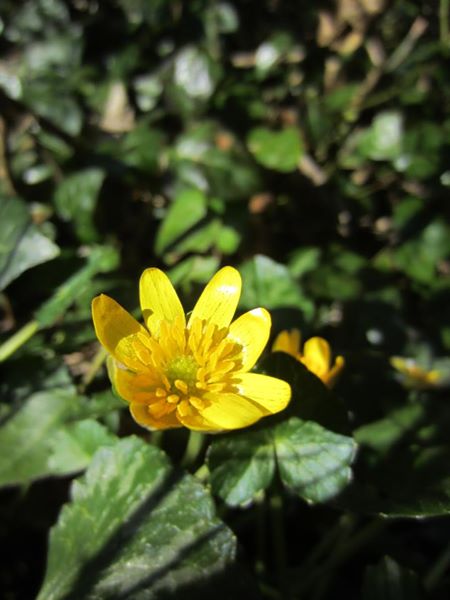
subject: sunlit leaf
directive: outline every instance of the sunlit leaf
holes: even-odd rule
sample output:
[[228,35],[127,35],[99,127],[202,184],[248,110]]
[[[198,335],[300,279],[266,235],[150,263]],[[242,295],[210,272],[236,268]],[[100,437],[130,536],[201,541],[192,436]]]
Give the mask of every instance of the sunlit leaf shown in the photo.
[[269,431],[263,430],[227,436],[213,441],[208,457],[208,464],[211,471],[211,480],[212,490],[222,498],[228,505],[233,506],[246,503],[253,499],[258,492],[267,488],[271,482],[275,471],[275,459],[273,442]]
[[0,427],[0,486],[26,483],[54,474],[66,474],[85,468],[89,463],[92,456],[99,447],[111,443],[113,438],[104,427],[92,421],[75,421],[82,418],[86,400],[79,397],[72,391],[60,390],[56,389],[37,393],[24,402],[23,406]]
[[207,200],[203,193],[195,189],[191,189],[180,193],[171,204],[158,232],[155,244],[156,253],[160,254],[172,243],[191,228],[203,218],[205,217],[207,210]]
[[281,478],[284,483],[308,502],[314,503],[327,501],[338,495],[349,483],[352,476],[351,465],[355,457],[356,445],[352,438],[333,433],[312,422],[304,422],[294,417],[285,423],[278,425],[274,434],[277,462]]
[[65,598],[143,598],[178,597],[185,592],[191,598],[204,597],[203,588],[208,586],[209,594],[222,598],[234,588],[239,590],[239,581],[225,580],[226,574],[234,558],[235,540],[229,529],[215,517],[213,503],[203,486],[191,476],[171,471],[167,460],[161,451],[136,438],[127,438],[97,453],[85,476],[73,484],[70,502],[64,507],[57,523],[51,531],[47,572],[38,599],[53,600]]
[[286,172],[292,171],[296,168],[303,153],[303,145],[298,130],[294,128],[287,128],[278,132],[260,127],[252,130],[249,135],[247,142],[248,147],[251,153],[255,156],[256,160],[266,167],[277,171]]
[[243,264],[240,268],[244,282],[241,304],[242,308],[252,308],[256,306],[263,306],[270,309],[285,307],[299,308],[304,311],[307,317],[311,316],[313,311],[313,303],[305,297],[287,268],[282,264],[275,262],[271,258],[261,255],[257,255]]
[[104,173],[101,169],[91,168],[76,173],[66,178],[57,189],[54,198],[56,209],[60,217],[66,221],[74,222],[74,226],[81,241],[86,242],[97,241],[98,235],[94,223],[94,213],[96,206],[97,198],[104,179]]
[[59,253],[59,248],[50,239],[43,235],[31,221],[27,208],[19,199],[0,197],[0,290],[4,289],[8,284],[29,268],[55,258]]

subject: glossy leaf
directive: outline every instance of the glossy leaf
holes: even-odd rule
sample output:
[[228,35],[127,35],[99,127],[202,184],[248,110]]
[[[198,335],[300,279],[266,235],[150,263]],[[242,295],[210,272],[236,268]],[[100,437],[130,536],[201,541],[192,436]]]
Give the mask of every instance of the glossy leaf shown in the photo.
[[213,441],[208,456],[208,465],[211,472],[211,483],[213,492],[219,496],[230,506],[237,506],[251,501],[257,493],[267,488],[272,480],[275,468],[275,459],[273,442],[269,431],[264,430],[226,436]]
[[0,237],[1,241],[0,252],[0,291],[26,270],[56,257],[59,253],[59,247],[39,231],[31,221],[28,210],[21,200],[14,198],[0,197]]
[[255,156],[256,160],[267,168],[282,172],[288,172],[292,171],[296,168],[303,153],[303,145],[298,130],[294,128],[287,128],[279,132],[260,127],[252,130],[249,135],[247,142],[248,147],[251,153]]
[[80,470],[86,467],[95,451],[101,446],[111,443],[113,438],[104,427],[92,421],[82,421],[86,400],[79,397],[72,391],[60,390],[56,389],[37,393],[31,396],[16,413],[12,414],[0,428],[0,486],[28,483],[40,478],[56,474],[65,474]]
[[74,226],[79,238],[83,242],[89,242],[96,241],[98,237],[94,223],[94,213],[99,192],[104,180],[104,172],[100,169],[93,168],[80,171],[66,178],[57,189],[54,198],[55,207],[59,215],[63,220],[73,222]]
[[274,434],[275,447],[278,466],[283,483],[297,493],[308,502],[313,503],[327,501],[337,496],[349,483],[352,476],[351,465],[355,457],[356,445],[352,438],[333,433],[312,422],[305,422],[294,417],[285,423],[278,425]]
[[[210,497],[202,485],[191,476],[171,471],[167,460],[161,451],[132,437],[118,441],[114,446],[99,451],[85,475],[73,484],[71,501],[64,507],[57,523],[51,531],[47,571],[38,599],[55,600],[66,598],[143,598],[180,597],[184,589],[195,597],[202,597],[202,587],[217,578],[229,589],[235,584],[222,578],[234,559],[235,541],[229,529],[214,516],[214,509]],[[216,588],[218,597],[226,597],[220,586]]]
[[205,217],[207,210],[207,203],[206,198],[203,193],[195,189],[191,189],[180,193],[170,206],[164,220],[161,225],[156,238],[155,247],[156,252],[160,254],[172,243],[189,230],[203,218]]
[[287,268],[283,265],[274,261],[270,258],[262,255],[257,255],[242,265],[240,269],[244,282],[241,304],[242,308],[252,308],[256,306],[263,306],[269,309],[285,307],[297,308],[303,310],[308,318],[313,313],[313,305],[303,294]]

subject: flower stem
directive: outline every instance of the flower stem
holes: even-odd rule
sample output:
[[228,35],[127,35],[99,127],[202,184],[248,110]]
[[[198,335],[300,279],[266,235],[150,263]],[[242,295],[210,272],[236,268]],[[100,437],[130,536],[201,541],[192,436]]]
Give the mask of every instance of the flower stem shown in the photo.
[[439,11],[440,38],[440,40],[445,49],[450,45],[449,24],[449,7],[450,3],[449,0],[440,0]]
[[181,466],[187,469],[193,466],[197,459],[203,447],[204,439],[204,435],[199,432],[190,430],[189,436],[187,444],[184,455],[181,461]]
[[432,567],[427,574],[424,579],[424,586],[428,593],[429,592],[433,591],[446,571],[450,563],[450,543],[444,551],[438,558]]
[[87,387],[91,384],[97,373],[103,364],[107,357],[107,351],[101,346],[93,358],[93,359],[88,369],[83,378],[79,388],[80,393],[84,393]]
[[288,598],[286,581],[287,583],[286,572],[286,544],[284,528],[283,509],[283,497],[280,493],[275,492],[270,499],[270,503],[272,527],[272,536],[275,555],[275,560],[278,577],[278,585],[281,596],[284,600]]
[[28,341],[39,329],[39,324],[36,320],[32,320],[25,325],[3,343],[0,347],[0,362],[2,362],[8,358],[18,349]]
[[350,521],[344,524],[343,539],[337,542],[335,551],[330,556],[322,565],[316,567],[312,567],[309,573],[307,573],[295,590],[299,598],[307,597],[311,599],[311,588],[315,589],[317,593],[312,597],[316,600],[322,599],[337,567],[345,562],[351,556],[357,552],[380,534],[387,525],[386,521],[379,519],[375,519],[371,521],[357,532],[351,538],[349,535],[355,524],[351,518]]

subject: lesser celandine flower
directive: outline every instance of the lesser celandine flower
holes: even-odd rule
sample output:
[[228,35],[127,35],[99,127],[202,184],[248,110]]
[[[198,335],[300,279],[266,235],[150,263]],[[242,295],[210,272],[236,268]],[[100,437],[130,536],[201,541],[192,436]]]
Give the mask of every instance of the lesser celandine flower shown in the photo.
[[185,426],[193,430],[213,432],[237,429],[251,425],[264,416],[279,412],[287,406],[291,395],[290,385],[282,380],[261,374],[249,373],[267,344],[271,325],[270,315],[264,308],[257,308],[244,314],[231,323],[241,293],[241,279],[238,271],[231,267],[223,267],[209,282],[187,320],[179,299],[168,277],[160,269],[150,268],[144,271],[140,280],[140,301],[145,327],[137,321],[114,300],[103,294],[93,299],[92,312],[97,337],[110,354],[109,373],[118,394],[130,404],[131,414],[138,423],[152,429],[164,429]]
[[345,364],[343,356],[337,356],[333,365],[331,362],[332,355],[330,346],[326,340],[320,337],[313,337],[306,341],[301,350],[301,335],[299,329],[294,329],[290,331],[284,330],[276,338],[272,348],[273,352],[280,351],[289,354],[303,364],[313,373],[322,380],[324,384],[331,388],[335,383]]
[[441,373],[435,369],[426,369],[419,365],[417,363],[414,359],[395,356],[390,359],[391,364],[400,375],[401,380],[405,387],[421,390],[433,388],[438,386],[442,379]]

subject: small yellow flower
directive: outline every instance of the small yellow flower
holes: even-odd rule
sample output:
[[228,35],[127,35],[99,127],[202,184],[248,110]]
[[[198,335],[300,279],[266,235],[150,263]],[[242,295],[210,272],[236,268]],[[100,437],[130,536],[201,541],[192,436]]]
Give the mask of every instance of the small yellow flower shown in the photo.
[[212,432],[239,429],[253,424],[262,417],[283,410],[290,401],[291,392],[289,384],[277,378],[248,372],[255,364],[266,345],[270,334],[271,320],[269,313],[263,308],[254,309],[244,314],[231,323],[240,297],[241,279],[238,271],[231,267],[223,267],[210,281],[201,295],[187,321],[180,301],[168,277],[160,269],[150,268],[144,271],[140,279],[140,301],[145,328],[114,300],[103,294],[93,300],[92,309],[94,325],[98,339],[111,355],[108,365],[110,377],[119,395],[129,403],[132,416],[139,424],[151,429],[166,429],[184,426],[193,430]]
[[313,337],[306,341],[303,346],[303,351],[300,351],[301,345],[301,335],[299,329],[294,329],[290,331],[284,330],[276,338],[272,348],[273,352],[280,351],[289,354],[305,365],[305,367],[322,380],[322,382],[330,388],[336,383],[337,378],[344,366],[345,362],[343,356],[337,356],[333,366],[331,364],[331,350],[327,341],[320,337]]
[[432,369],[426,369],[419,365],[417,363],[414,359],[395,356],[390,359],[391,366],[401,375],[401,380],[405,387],[422,390],[427,389],[434,388],[438,386],[442,379],[442,375],[438,370]]

